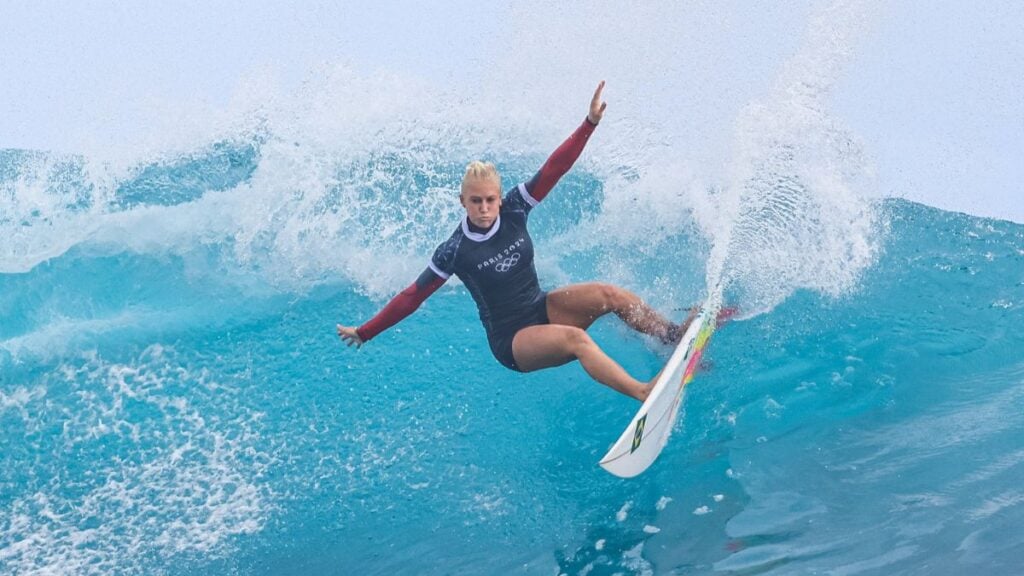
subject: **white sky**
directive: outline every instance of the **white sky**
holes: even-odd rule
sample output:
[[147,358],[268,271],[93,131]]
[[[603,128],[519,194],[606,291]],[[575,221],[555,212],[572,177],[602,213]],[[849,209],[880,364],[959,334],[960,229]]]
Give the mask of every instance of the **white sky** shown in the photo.
[[[368,74],[381,68],[443,85],[471,85],[483,81],[490,56],[515,59],[517,43],[530,23],[529,3],[443,2],[308,2],[266,1],[72,2],[0,0],[0,147],[74,151],[83,133],[101,126],[111,135],[146,116],[134,113],[156,99],[215,109],[227,106],[242,79],[267,68],[286,83],[298,83],[318,64],[345,62]],[[1024,2],[995,0],[978,3],[959,0],[925,4],[910,1],[883,3],[872,33],[861,41],[834,94],[834,114],[862,139],[878,170],[881,191],[945,208],[1024,222]],[[788,49],[803,31],[810,0],[754,7],[745,2],[695,2],[691,14],[706,18],[719,35],[737,34],[735,50],[729,51],[730,37],[722,37],[725,52],[710,73],[722,72],[722,98],[745,96],[740,89],[728,90],[753,76],[770,77]],[[613,3],[587,3],[564,10],[565,22],[588,26],[594,15],[624,22],[625,38],[593,38],[606,51],[615,51],[616,42],[657,47],[658,35],[644,36],[643,25],[629,26],[631,14]],[[708,56],[671,47],[651,52],[661,58],[684,59]],[[541,74],[530,79],[532,86],[558,85],[559,77]],[[591,20],[576,17],[569,9],[587,13]],[[654,4],[642,5],[647,12],[660,9]],[[622,111],[630,102],[614,102]],[[699,104],[691,95],[686,104]]]

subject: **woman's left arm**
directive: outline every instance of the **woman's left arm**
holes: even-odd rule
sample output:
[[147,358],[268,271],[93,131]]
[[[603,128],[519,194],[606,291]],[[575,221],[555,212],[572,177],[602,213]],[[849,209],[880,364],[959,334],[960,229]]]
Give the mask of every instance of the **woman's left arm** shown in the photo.
[[582,152],[590,136],[600,121],[606,108],[607,104],[601,100],[601,95],[605,82],[601,81],[597,87],[591,101],[589,111],[586,119],[567,140],[556,149],[537,173],[525,185],[527,193],[537,202],[543,200],[563,175],[567,173]]

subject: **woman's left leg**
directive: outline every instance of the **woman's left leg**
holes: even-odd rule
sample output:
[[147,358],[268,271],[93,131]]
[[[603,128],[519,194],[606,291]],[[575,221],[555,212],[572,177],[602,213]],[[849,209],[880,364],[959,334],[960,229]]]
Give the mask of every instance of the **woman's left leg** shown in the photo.
[[547,308],[548,318],[551,323],[578,327],[585,330],[598,318],[612,311],[629,326],[635,330],[652,336],[667,344],[673,344],[680,338],[686,325],[681,326],[668,321],[645,303],[640,297],[629,291],[609,284],[595,282],[571,285],[560,288],[547,293]]
[[617,391],[641,401],[645,401],[653,383],[644,383],[633,378],[617,363],[605,354],[583,329],[571,326],[554,324],[528,326],[521,329],[515,334],[512,344],[513,356],[520,372],[528,372],[562,365],[574,359],[579,360],[585,371],[597,381]]

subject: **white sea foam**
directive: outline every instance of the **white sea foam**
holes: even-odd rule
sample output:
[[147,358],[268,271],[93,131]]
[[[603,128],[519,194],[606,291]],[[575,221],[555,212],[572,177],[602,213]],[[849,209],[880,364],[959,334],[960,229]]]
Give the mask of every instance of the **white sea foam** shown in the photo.
[[[230,266],[260,270],[260,277],[293,287],[319,283],[325,276],[348,277],[371,293],[390,288],[414,272],[408,260],[413,254],[421,266],[424,252],[457,222],[457,173],[440,173],[438,165],[456,159],[502,156],[522,147],[522,137],[510,137],[500,108],[479,109],[458,105],[454,98],[408,80],[384,74],[360,77],[343,65],[324,68],[299,91],[279,93],[261,86],[254,97],[236,100],[237,111],[220,119],[205,133],[190,131],[191,149],[178,147],[178,138],[168,138],[165,149],[111,156],[110,150],[99,149],[72,158],[37,153],[19,161],[16,178],[2,180],[0,231],[9,239],[0,250],[0,272],[24,272],[77,246],[88,246],[91,252],[185,253],[209,245],[226,245],[234,259]],[[259,149],[252,177],[227,190],[208,192],[172,205],[122,204],[117,199],[145,167],[201,160],[213,144],[227,141]],[[70,178],[54,173],[54,164],[77,167]],[[421,107],[423,97],[434,103],[428,110]],[[575,118],[564,123],[568,133]]]
[[[0,249],[0,272],[23,272],[78,247],[92,254],[131,252],[187,255],[214,251],[215,281],[235,281],[244,289],[302,291],[324,283],[347,282],[363,293],[382,299],[405,285],[422,270],[432,248],[448,234],[463,212],[456,199],[460,166],[472,158],[492,159],[503,165],[529,160],[530,169],[582,119],[593,83],[607,77],[608,114],[576,169],[596,175],[602,183],[599,208],[543,247],[537,263],[544,276],[559,283],[577,280],[559,266],[582,250],[596,249],[603,279],[623,283],[650,296],[652,281],[669,294],[658,306],[693,300],[700,288],[676,270],[649,279],[652,259],[681,251],[679,233],[698,240],[684,251],[697,262],[714,246],[707,273],[713,281],[725,268],[745,310],[767,310],[799,288],[808,288],[833,296],[848,292],[877,253],[878,219],[869,202],[871,176],[855,138],[826,112],[831,89],[871,14],[870,2],[838,1],[815,17],[803,45],[772,81],[770,57],[758,67],[748,64],[767,48],[758,42],[737,43],[700,26],[714,15],[709,7],[648,7],[623,20],[535,4],[511,10],[511,18],[524,20],[517,50],[498,54],[481,87],[440,86],[383,71],[367,72],[334,63],[310,70],[301,87],[285,87],[259,72],[241,80],[225,109],[180,110],[167,102],[167,119],[191,118],[190,122],[157,121],[117,146],[95,145],[72,157],[41,154],[22,162],[15,179],[2,181],[0,231],[8,240]],[[118,201],[145,168],[201,160],[217,143],[257,149],[252,175],[225,190],[204,190],[169,206]],[[594,37],[626,39],[597,63],[581,65],[570,46],[589,45]],[[638,26],[659,37],[660,57],[651,59],[649,42],[635,42]],[[798,20],[800,12],[778,10],[780,32]],[[506,86],[525,69],[539,72],[521,81],[513,95]],[[774,53],[787,53],[790,35],[779,33]],[[764,18],[745,18],[730,25],[756,29]],[[747,82],[723,81],[724,65]],[[656,95],[648,92],[650,76],[661,78]],[[566,52],[552,51],[555,37]],[[725,47],[733,60],[720,60]]]
[[15,410],[20,412],[24,415],[26,412],[26,406],[31,402],[36,401],[44,397],[46,393],[45,387],[39,386],[28,387],[24,386],[17,386],[9,392],[0,391],[0,414],[8,410]]
[[744,309],[769,310],[797,289],[810,289],[836,297],[854,288],[863,271],[873,263],[878,250],[879,219],[871,202],[871,171],[854,136],[828,113],[829,96],[842,67],[869,21],[872,4],[858,0],[839,0],[813,17],[802,48],[785,64],[768,96],[747,106],[737,120],[734,159],[729,180],[718,197],[718,212],[696,215],[715,242],[707,273],[710,284],[724,277],[735,289]]
[[185,553],[214,557],[230,548],[231,538],[260,531],[272,506],[269,488],[258,479],[270,459],[257,448],[259,437],[255,429],[259,414],[201,413],[183,393],[204,394],[217,393],[219,406],[228,406],[231,389],[211,380],[206,370],[178,364],[174,351],[153,345],[131,364],[109,363],[95,356],[77,365],[66,365],[46,378],[42,385],[59,393],[15,392],[19,404],[32,413],[42,429],[57,432],[40,440],[66,456],[33,471],[48,481],[27,481],[0,514],[0,567],[18,574],[101,574],[145,571],[155,556],[167,560]]
[[628,517],[629,512],[633,505],[633,501],[626,501],[620,509],[616,514],[616,520],[619,522],[624,522]]
[[[628,20],[576,14],[538,5],[512,11],[512,17],[530,18],[518,50],[502,54],[482,87],[460,90],[383,72],[363,73],[343,64],[310,70],[306,83],[292,90],[259,73],[241,81],[227,109],[167,110],[167,118],[194,118],[189,122],[153,122],[162,132],[141,130],[123,146],[96,146],[73,158],[45,155],[23,162],[16,179],[4,181],[2,233],[9,239],[0,250],[0,272],[24,272],[77,246],[101,253],[127,251],[186,254],[218,246],[224,273],[256,276],[248,287],[268,284],[290,291],[344,279],[366,294],[382,298],[404,285],[421,270],[429,252],[461,216],[456,197],[460,164],[477,157],[505,162],[544,157],[584,114],[589,91],[598,78],[609,75],[607,117],[576,169],[593,171],[604,184],[599,210],[551,243],[549,254],[563,255],[597,246],[607,279],[628,283],[653,258],[671,249],[675,233],[699,229],[730,257],[729,267],[750,308],[769,306],[801,286],[835,295],[849,289],[874,254],[875,219],[857,182],[865,173],[855,142],[825,111],[830,88],[861,27],[858,2],[839,3],[814,22],[804,49],[785,66],[768,98],[757,99],[758,82],[712,98],[722,62],[710,55],[723,40],[700,27],[706,8],[644,9]],[[144,167],[197,158],[219,141],[258,149],[252,176],[235,186],[170,205],[122,204],[117,198]],[[639,58],[650,45],[626,42],[602,59],[601,70],[552,55],[551,38],[567,45],[587,45],[593,37],[634,38],[640,24],[660,35],[664,59]],[[526,69],[557,70],[557,83],[525,79],[514,97],[506,91],[508,76]],[[568,281],[550,255],[537,262],[547,276]],[[645,93],[645,78],[655,73],[664,80],[659,95]],[[730,160],[726,137],[712,136],[732,121],[736,134]],[[701,113],[676,114],[680,100],[702,106]],[[75,185],[63,185],[58,165],[70,165]],[[754,58],[763,45],[729,46]],[[641,258],[622,260],[622,251],[635,251]],[[575,23],[552,34],[564,19]],[[721,256],[710,269],[725,265]]]
[[641,576],[653,576],[654,572],[653,565],[643,556],[644,543],[641,542],[632,548],[624,552],[622,556],[621,565],[632,573]]
[[0,351],[8,352],[13,360],[20,361],[30,357],[39,360],[46,360],[63,355],[70,350],[76,349],[81,343],[81,338],[86,335],[102,334],[142,324],[157,325],[165,327],[181,321],[179,316],[170,312],[125,309],[105,318],[75,319],[60,317],[51,318],[47,324],[31,332],[0,341]]

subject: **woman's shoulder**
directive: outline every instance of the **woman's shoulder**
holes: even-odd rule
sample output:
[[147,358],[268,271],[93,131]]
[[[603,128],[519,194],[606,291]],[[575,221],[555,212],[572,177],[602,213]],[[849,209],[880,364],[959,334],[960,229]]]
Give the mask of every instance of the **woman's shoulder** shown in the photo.
[[502,212],[519,213],[526,215],[539,203],[528,193],[527,183],[521,183],[506,192],[502,205]]
[[447,274],[451,274],[454,270],[455,261],[460,246],[464,237],[464,232],[460,223],[448,238],[440,243],[435,250],[431,260],[436,267]]
[[465,235],[463,231],[463,227],[460,223],[447,238],[439,243],[437,249],[440,250],[445,247],[450,247],[454,249],[458,247]]

